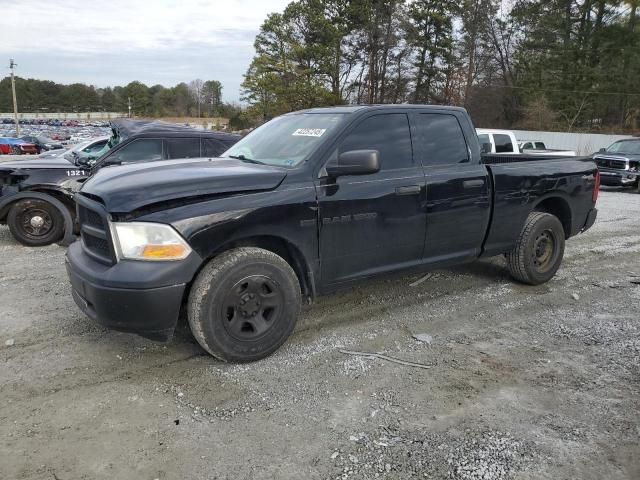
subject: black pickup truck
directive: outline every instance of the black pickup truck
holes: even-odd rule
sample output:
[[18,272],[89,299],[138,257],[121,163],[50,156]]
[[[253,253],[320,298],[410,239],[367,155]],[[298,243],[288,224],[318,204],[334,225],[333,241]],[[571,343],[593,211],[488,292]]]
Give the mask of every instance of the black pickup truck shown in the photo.
[[613,186],[633,187],[640,193],[640,138],[631,138],[617,141],[605,149],[601,149],[598,153],[594,154],[593,159],[599,167],[602,181],[602,185]]
[[186,162],[170,161],[105,169],[87,181],[76,197],[82,239],[69,247],[66,262],[75,302],[90,317],[105,326],[159,340],[168,340],[174,331],[181,308],[185,308],[194,337],[207,352],[225,361],[253,361],[273,353],[293,331],[303,297],[315,297],[386,272],[423,270],[469,262],[482,257],[505,254],[511,275],[522,283],[537,284],[550,280],[561,264],[566,239],[588,229],[595,222],[599,175],[593,161],[566,159],[525,161],[528,157],[482,156],[473,126],[464,109],[432,106],[390,105],[314,109],[283,115],[258,128],[227,151],[224,159]]
[[0,163],[0,224],[7,223],[15,239],[26,246],[41,246],[64,240],[68,243],[73,240],[75,216],[73,196],[87,178],[102,168],[131,163],[148,162],[176,158],[217,157],[240,139],[238,135],[200,130],[181,125],[152,120],[117,119],[111,122],[112,135],[98,157],[52,158],[6,162]]

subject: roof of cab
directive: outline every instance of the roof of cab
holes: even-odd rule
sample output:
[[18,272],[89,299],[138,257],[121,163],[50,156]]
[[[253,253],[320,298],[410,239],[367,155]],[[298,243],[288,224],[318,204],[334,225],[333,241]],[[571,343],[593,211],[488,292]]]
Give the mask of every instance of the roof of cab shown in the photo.
[[465,111],[463,107],[458,107],[438,105],[401,104],[370,104],[368,105],[349,105],[325,107],[319,107],[293,112],[290,114],[311,113],[352,113],[366,111],[386,109],[396,109],[400,108],[404,109],[429,110],[440,110],[461,111]]
[[221,132],[215,132],[207,130],[194,128],[189,126],[156,120],[137,120],[125,118],[111,120],[111,125],[119,134],[128,138],[132,136],[151,136],[174,137],[201,137],[214,138],[222,141],[229,140],[237,141],[240,137],[237,135]]

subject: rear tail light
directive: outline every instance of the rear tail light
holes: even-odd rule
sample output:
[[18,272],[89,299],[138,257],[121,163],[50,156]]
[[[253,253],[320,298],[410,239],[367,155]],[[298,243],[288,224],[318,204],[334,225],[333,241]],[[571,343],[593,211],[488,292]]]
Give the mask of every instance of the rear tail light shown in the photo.
[[594,186],[592,194],[592,201],[595,203],[597,201],[599,193],[600,187],[600,173],[598,169],[597,171],[596,169]]

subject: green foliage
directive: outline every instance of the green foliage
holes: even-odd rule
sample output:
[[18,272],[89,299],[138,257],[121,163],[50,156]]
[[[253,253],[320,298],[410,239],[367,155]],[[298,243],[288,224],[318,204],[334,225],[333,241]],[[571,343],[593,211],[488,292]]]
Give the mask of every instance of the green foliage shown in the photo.
[[256,54],[245,75],[243,99],[250,104],[252,113],[263,120],[291,110],[337,103],[397,103],[408,102],[465,105],[478,125],[510,127],[519,124],[536,124],[539,128],[567,130],[612,130],[637,132],[640,125],[640,31],[638,19],[640,0],[517,0],[510,2],[495,0],[301,0],[291,2],[283,12],[269,15],[255,40]]
[[[197,104],[189,85],[181,83],[171,88],[167,88],[161,85],[148,86],[138,81],[134,81],[124,86],[100,88],[79,83],[64,85],[46,81],[16,77],[16,91],[20,112],[74,112],[109,111],[128,112],[129,101],[133,115],[154,117],[169,116],[186,116],[197,115]],[[222,115],[225,105],[222,101],[222,84],[215,80],[209,80],[202,83],[201,101],[202,112],[210,116]],[[0,112],[13,112],[10,76],[0,80]]]

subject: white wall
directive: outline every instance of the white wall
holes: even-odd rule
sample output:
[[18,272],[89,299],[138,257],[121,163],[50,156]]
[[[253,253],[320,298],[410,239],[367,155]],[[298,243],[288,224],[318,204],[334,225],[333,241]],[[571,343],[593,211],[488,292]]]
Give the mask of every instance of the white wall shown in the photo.
[[547,148],[553,149],[570,150],[574,150],[579,155],[588,155],[608,146],[618,140],[631,137],[628,135],[609,135],[597,134],[575,133],[551,132],[512,130],[519,141],[532,140],[540,140],[544,142]]

